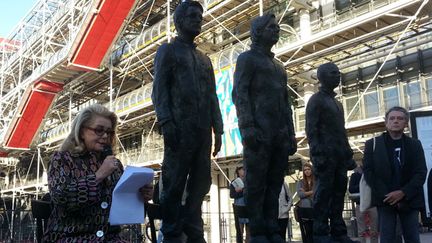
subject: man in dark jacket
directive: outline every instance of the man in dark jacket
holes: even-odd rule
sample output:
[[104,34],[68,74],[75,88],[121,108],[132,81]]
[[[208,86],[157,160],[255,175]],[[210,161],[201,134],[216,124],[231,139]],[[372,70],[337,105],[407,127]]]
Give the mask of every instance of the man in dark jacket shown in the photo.
[[238,57],[236,69],[234,76],[233,99],[237,112],[240,130],[244,147],[244,160],[246,171],[246,202],[249,219],[251,238],[251,243],[284,242],[279,233],[278,218],[278,199],[283,181],[284,173],[288,164],[288,156],[296,152],[296,143],[292,117],[291,105],[288,100],[287,83],[287,74],[282,64],[274,58],[271,48],[279,39],[279,27],[273,14],[258,17],[252,22],[251,31],[252,45],[250,50],[243,53]]
[[[178,5],[174,14],[174,22],[179,36],[171,43],[164,44],[158,49],[155,59],[155,73],[152,98],[159,124],[162,128],[165,148],[162,168],[163,186],[160,198],[162,211],[164,242],[180,242],[180,237],[183,231],[188,237],[188,242],[198,243],[205,242],[203,235],[203,221],[201,217],[201,207],[204,196],[208,193],[211,182],[211,174],[210,153],[212,141],[212,131],[215,135],[215,147],[213,153],[214,157],[220,149],[223,130],[222,120],[216,92],[213,68],[209,58],[195,48],[194,39],[201,31],[203,7],[196,1],[184,1]],[[181,200],[187,178],[188,182],[186,190],[187,196],[185,205],[181,209]]]
[[372,206],[377,206],[380,220],[379,224],[380,238],[380,243],[391,243],[395,242],[396,232],[397,216],[399,216],[402,228],[403,235],[405,242],[419,243],[418,218],[419,212],[424,206],[423,191],[423,187],[426,177],[427,171],[424,152],[420,141],[409,137],[404,134],[404,129],[408,125],[409,117],[407,110],[401,107],[393,107],[386,112],[385,121],[387,132],[366,142],[365,146],[364,161],[364,171],[366,180],[372,191]]
[[[342,216],[344,205],[344,201],[347,185],[347,170],[356,168],[356,163],[352,159],[353,153],[350,147],[346,133],[345,128],[344,114],[342,105],[335,98],[336,94],[333,90],[340,84],[340,72],[337,66],[332,63],[326,63],[318,67],[317,75],[321,85],[319,92],[313,95],[308,102],[306,110],[306,132],[308,139],[311,159],[315,169],[316,188],[314,198],[314,216],[313,231],[315,243],[340,242],[353,242],[347,235],[347,229]],[[330,226],[328,222],[330,219]]]

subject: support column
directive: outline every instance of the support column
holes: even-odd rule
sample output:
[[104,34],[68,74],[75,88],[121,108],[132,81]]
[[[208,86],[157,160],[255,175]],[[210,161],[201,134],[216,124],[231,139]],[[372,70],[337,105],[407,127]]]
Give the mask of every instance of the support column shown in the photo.
[[314,84],[310,82],[306,82],[303,84],[304,94],[304,102],[306,107],[307,105],[307,104],[312,95],[315,93],[316,89]]
[[259,0],[259,10],[260,16],[263,16],[263,12],[264,8],[263,4],[263,0]]
[[220,239],[220,220],[219,216],[220,212],[219,207],[219,203],[220,199],[219,196],[218,181],[218,177],[217,173],[212,173],[212,182],[209,193],[210,195],[209,207],[208,208],[210,209],[208,213],[210,214],[210,226],[211,224],[210,234],[207,239],[211,239],[207,241],[216,242],[221,242]]
[[171,12],[170,8],[171,8],[170,4],[170,0],[167,0],[167,24],[166,29],[167,27],[166,32],[168,44],[169,43],[171,42]]
[[300,82],[302,89],[299,95],[303,95],[303,97],[302,101],[304,102],[304,106],[306,106],[308,102],[312,95],[318,91],[318,82],[316,79],[316,73],[313,71],[306,71],[306,72],[298,74],[295,78]]
[[311,37],[311,33],[310,14],[308,10],[304,9],[300,9],[299,12],[299,18],[300,32],[300,36],[301,40],[305,40]]
[[37,149],[37,170],[36,193],[36,199],[39,199],[39,192],[41,188],[39,187],[40,177],[40,172],[39,174],[40,169],[40,165],[42,162],[41,154],[41,150],[39,146]]

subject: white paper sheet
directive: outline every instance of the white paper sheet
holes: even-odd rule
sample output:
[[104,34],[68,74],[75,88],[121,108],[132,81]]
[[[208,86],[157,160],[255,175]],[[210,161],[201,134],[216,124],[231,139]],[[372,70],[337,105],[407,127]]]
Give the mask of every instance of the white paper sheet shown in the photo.
[[145,214],[144,209],[144,202],[140,199],[139,188],[152,182],[154,174],[153,170],[149,168],[141,167],[127,166],[124,172],[113,191],[112,203],[110,211],[109,221],[111,225],[128,224],[140,224],[144,223]]

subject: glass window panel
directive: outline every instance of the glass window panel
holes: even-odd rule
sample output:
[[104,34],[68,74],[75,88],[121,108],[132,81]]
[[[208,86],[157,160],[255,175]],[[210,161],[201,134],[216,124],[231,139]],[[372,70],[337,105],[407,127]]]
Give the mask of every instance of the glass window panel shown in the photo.
[[143,94],[142,90],[140,90],[137,95],[137,102],[142,102],[143,100]]
[[358,100],[358,96],[356,95],[357,96],[347,97],[345,100],[345,117],[346,117],[348,121],[354,121],[359,120],[361,119],[360,112],[360,105],[357,105],[357,106],[348,119],[348,116],[354,107]]
[[405,94],[405,101],[409,108],[417,108],[422,105],[421,104],[420,84],[419,82],[409,82],[411,83],[407,83],[404,87]]
[[396,106],[400,106],[399,99],[399,93],[397,87],[394,87],[386,89],[383,91],[385,110],[391,109],[389,108]]
[[427,87],[426,94],[427,92],[428,101],[428,105],[432,105],[432,78],[426,81]]
[[295,110],[296,116],[296,123],[297,127],[296,131],[304,131],[305,129],[305,109],[303,108],[299,108]]
[[379,114],[378,95],[376,91],[375,92],[369,93],[364,95],[365,113],[365,117],[368,118],[375,117],[379,115]]

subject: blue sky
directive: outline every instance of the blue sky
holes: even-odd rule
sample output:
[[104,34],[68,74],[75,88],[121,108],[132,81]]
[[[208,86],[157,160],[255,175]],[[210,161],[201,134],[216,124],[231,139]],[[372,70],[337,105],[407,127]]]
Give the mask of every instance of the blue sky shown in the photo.
[[0,16],[0,37],[7,37],[13,29],[25,16],[30,10],[38,0],[0,0],[0,9],[2,10]]

